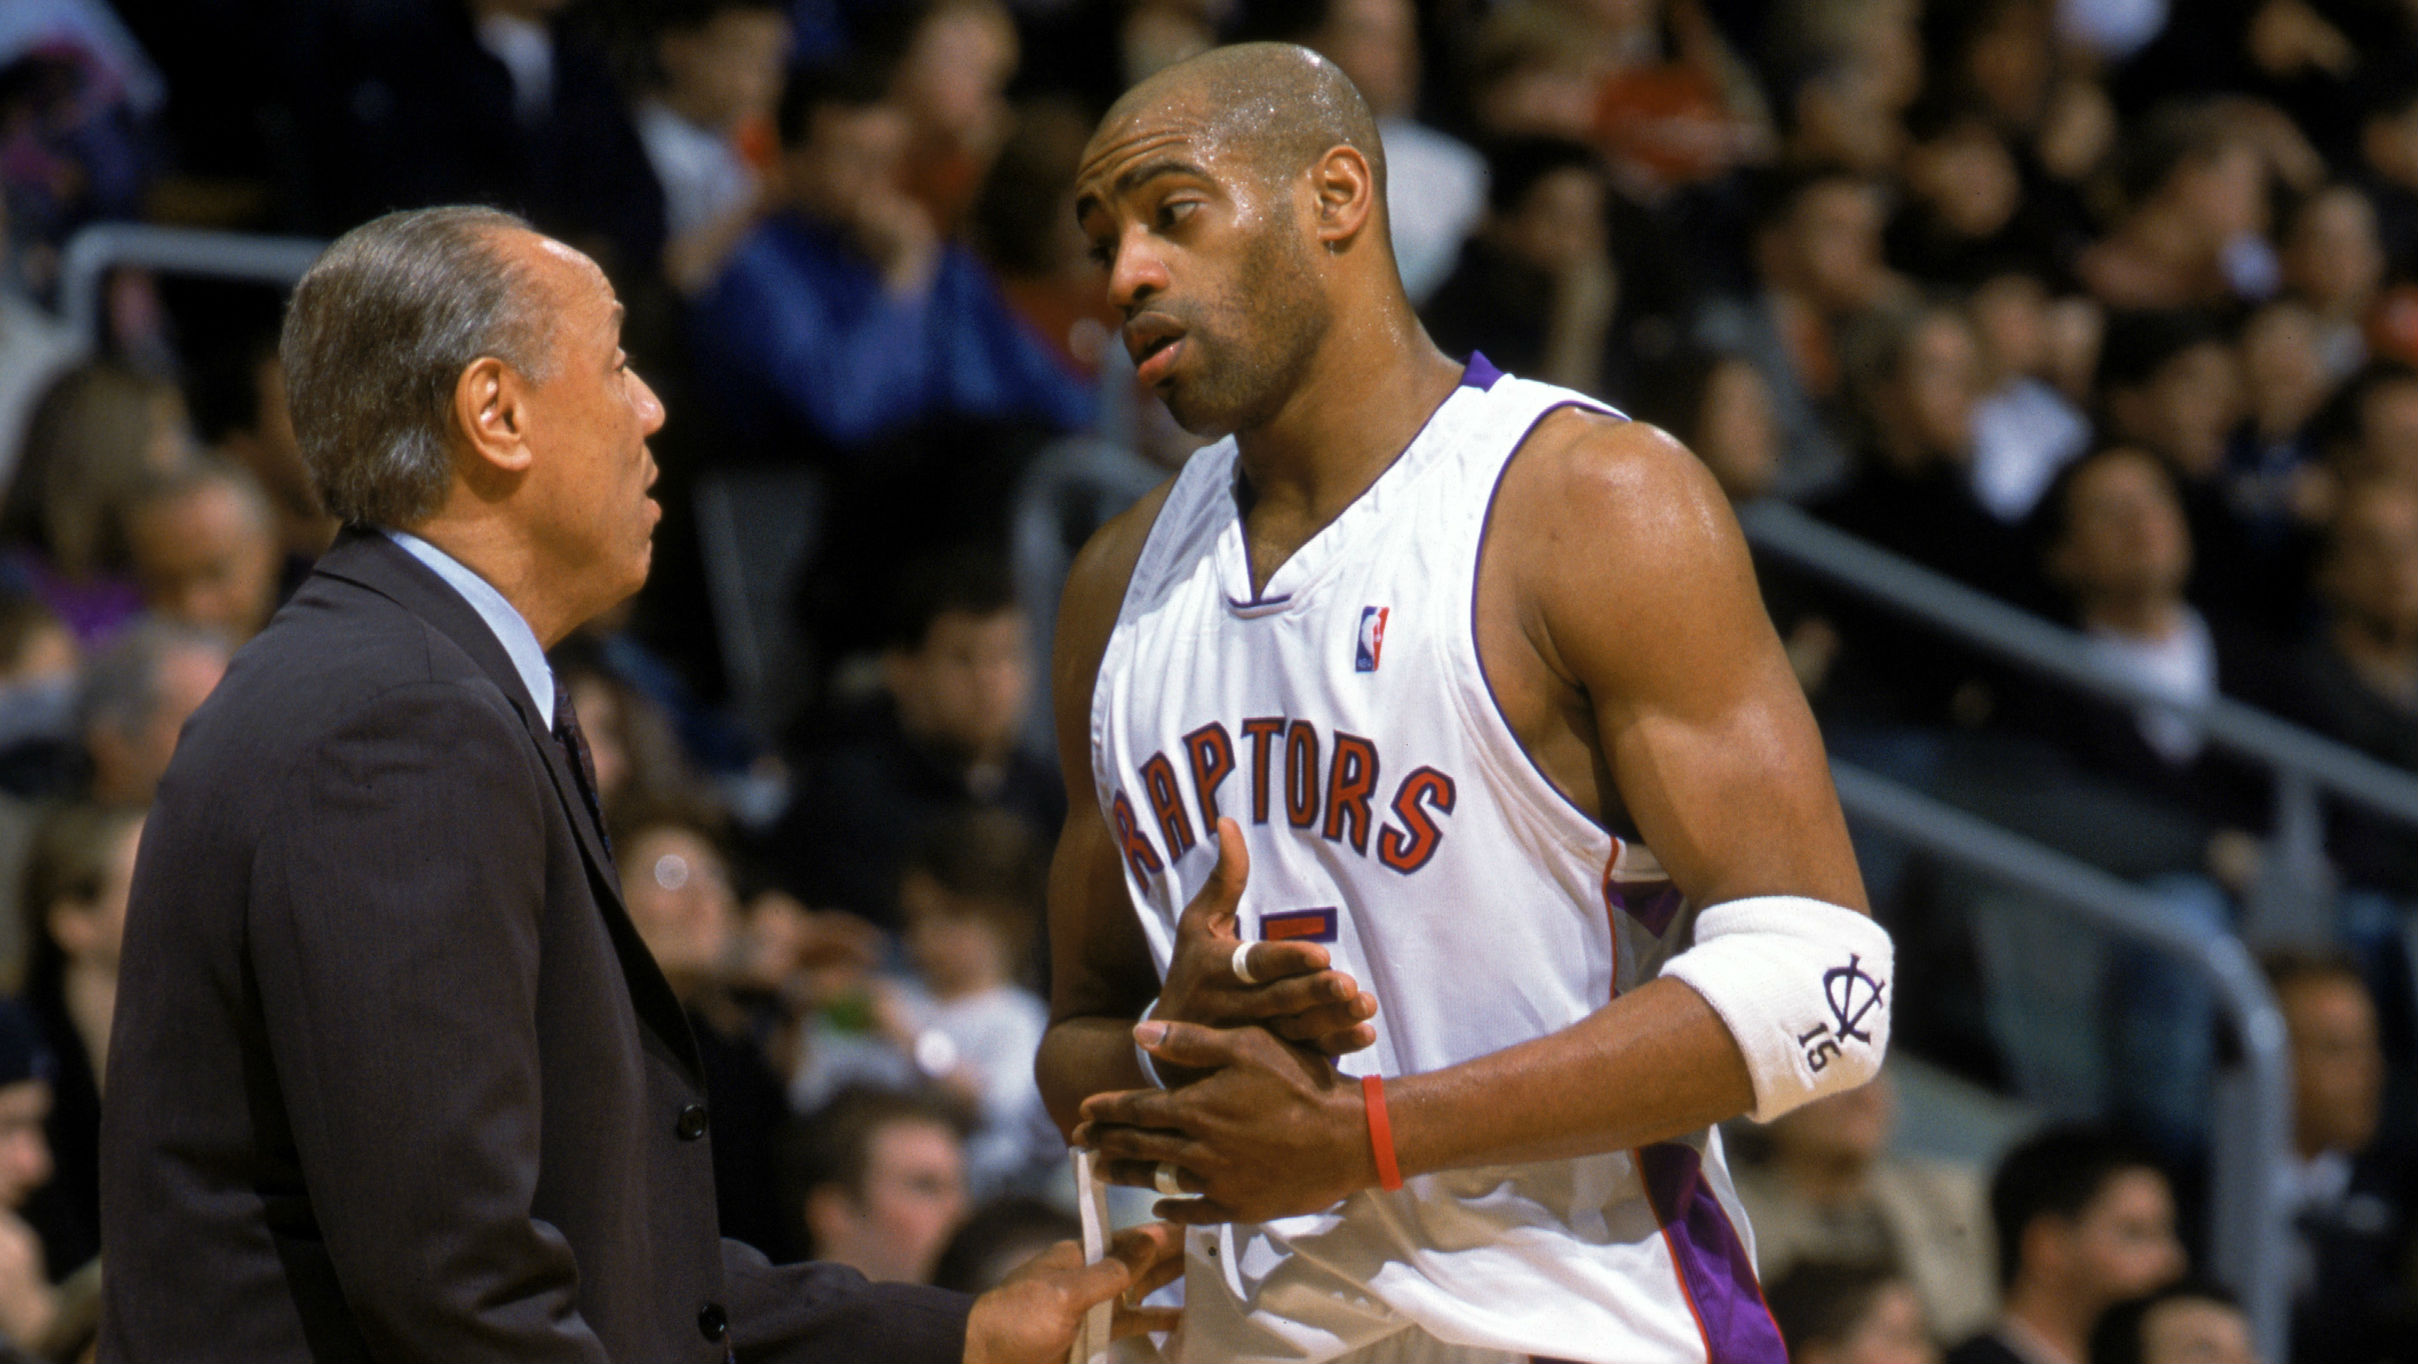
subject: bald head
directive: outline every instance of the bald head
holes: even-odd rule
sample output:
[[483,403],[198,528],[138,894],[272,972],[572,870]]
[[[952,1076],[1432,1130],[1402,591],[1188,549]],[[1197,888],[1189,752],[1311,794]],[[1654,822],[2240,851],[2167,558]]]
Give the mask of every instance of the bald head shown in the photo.
[[1273,181],[1305,170],[1335,146],[1352,146],[1367,162],[1381,202],[1387,173],[1377,124],[1361,94],[1335,63],[1304,47],[1281,43],[1246,43],[1216,48],[1161,70],[1133,87],[1113,105],[1099,127],[1102,138],[1135,124],[1167,116],[1196,125],[1202,138]]

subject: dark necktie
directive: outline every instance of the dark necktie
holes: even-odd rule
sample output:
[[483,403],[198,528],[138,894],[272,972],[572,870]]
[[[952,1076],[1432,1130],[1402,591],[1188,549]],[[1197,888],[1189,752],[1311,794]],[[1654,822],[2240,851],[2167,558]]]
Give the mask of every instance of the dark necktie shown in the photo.
[[569,756],[582,799],[603,842],[608,858],[612,853],[612,845],[602,812],[593,760],[568,689],[556,679],[553,735]]

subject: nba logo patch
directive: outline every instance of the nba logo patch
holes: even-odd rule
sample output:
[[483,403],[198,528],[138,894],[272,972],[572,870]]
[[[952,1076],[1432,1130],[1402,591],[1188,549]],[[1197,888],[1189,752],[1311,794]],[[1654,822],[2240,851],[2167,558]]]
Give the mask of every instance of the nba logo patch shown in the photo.
[[1360,618],[1357,636],[1355,670],[1364,673],[1377,671],[1378,667],[1390,608],[1372,606],[1364,608]]

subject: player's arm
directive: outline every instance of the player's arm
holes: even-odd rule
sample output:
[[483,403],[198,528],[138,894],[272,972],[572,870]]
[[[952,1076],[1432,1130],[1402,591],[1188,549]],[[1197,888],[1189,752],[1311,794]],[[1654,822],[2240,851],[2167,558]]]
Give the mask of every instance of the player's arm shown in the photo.
[[[1736,522],[1704,469],[1660,432],[1571,412],[1549,419],[1507,473],[1491,543],[1509,548],[1485,570],[1513,574],[1519,629],[1546,681],[1594,731],[1610,781],[1675,883],[1698,905],[1803,906],[1807,923],[1842,913],[1862,924],[1863,892],[1813,720],[1764,613]],[[1659,1142],[1763,1106],[1746,1054],[1721,1013],[1688,983],[1652,980],[1564,1030],[1439,1072],[1387,1079],[1395,1151],[1403,1173],[1583,1155]],[[1090,1104],[1080,1136],[1104,1151],[1120,1181],[1146,1183],[1157,1161],[1174,1161],[1207,1200],[1165,1206],[1179,1220],[1208,1221],[1312,1210],[1378,1182],[1359,1085],[1247,1033],[1174,1028],[1153,1054],[1225,1071],[1181,1093],[1109,1096]]]
[[1249,874],[1239,829],[1221,821],[1219,865],[1210,885],[1184,912],[1164,992],[1130,898],[1118,848],[1100,810],[1090,755],[1091,706],[1099,668],[1135,563],[1166,495],[1164,486],[1101,529],[1075,560],[1058,617],[1052,673],[1053,707],[1069,814],[1049,872],[1048,915],[1052,969],[1051,1022],[1036,1059],[1036,1076],[1045,1101],[1062,1131],[1072,1129],[1080,1102],[1094,1094],[1152,1084],[1136,1057],[1131,1028],[1157,996],[1152,1016],[1221,1026],[1260,1023],[1331,1054],[1369,1045],[1375,1004],[1349,977],[1331,970],[1326,949],[1309,943],[1253,944],[1248,964],[1257,986],[1245,986],[1233,974],[1236,914]]

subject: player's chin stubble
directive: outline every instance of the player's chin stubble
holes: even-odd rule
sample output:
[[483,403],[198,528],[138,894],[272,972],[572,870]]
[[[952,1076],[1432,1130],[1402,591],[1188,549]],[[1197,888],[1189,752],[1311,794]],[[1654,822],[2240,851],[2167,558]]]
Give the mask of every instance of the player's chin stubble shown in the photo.
[[1191,434],[1213,439],[1262,425],[1280,411],[1326,332],[1327,320],[1311,272],[1306,244],[1295,236],[1271,232],[1254,240],[1237,273],[1241,288],[1204,309],[1201,323],[1187,326],[1188,342],[1193,348],[1191,377],[1164,385],[1160,393],[1176,423]]

